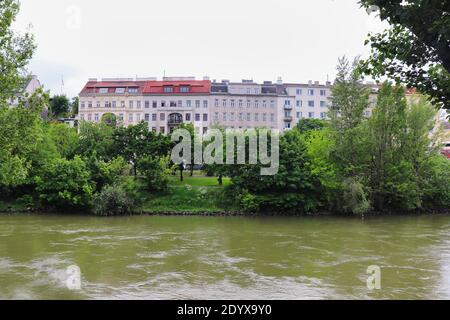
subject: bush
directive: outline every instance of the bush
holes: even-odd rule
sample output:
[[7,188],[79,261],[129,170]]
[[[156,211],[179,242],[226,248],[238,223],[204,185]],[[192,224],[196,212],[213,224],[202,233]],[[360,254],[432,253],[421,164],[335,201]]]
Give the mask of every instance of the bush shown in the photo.
[[100,193],[96,194],[94,197],[93,214],[100,216],[108,216],[129,215],[135,212],[136,206],[134,199],[127,194],[126,189],[119,185],[106,185]]
[[368,199],[367,200],[367,195],[364,189],[364,185],[355,178],[349,178],[344,181],[343,186],[344,190],[343,197],[343,210],[346,212],[361,215],[369,211],[370,207],[370,203]]
[[148,190],[160,191],[166,189],[168,185],[170,172],[169,163],[168,157],[151,157],[147,156],[138,161],[138,168],[140,172],[144,175],[145,179],[145,183]]
[[59,159],[55,159],[44,165],[39,175],[35,177],[36,187],[40,200],[43,205],[53,206],[59,208],[79,208],[88,207],[91,202],[94,188],[90,177],[90,173],[85,163],[80,157],[76,156],[73,160]]

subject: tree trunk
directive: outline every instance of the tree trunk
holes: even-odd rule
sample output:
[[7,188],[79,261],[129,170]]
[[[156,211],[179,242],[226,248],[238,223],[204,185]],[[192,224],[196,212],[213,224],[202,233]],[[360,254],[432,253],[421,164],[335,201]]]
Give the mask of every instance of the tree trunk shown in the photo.
[[221,185],[222,187],[223,183],[222,175],[219,175],[218,178],[219,185]]

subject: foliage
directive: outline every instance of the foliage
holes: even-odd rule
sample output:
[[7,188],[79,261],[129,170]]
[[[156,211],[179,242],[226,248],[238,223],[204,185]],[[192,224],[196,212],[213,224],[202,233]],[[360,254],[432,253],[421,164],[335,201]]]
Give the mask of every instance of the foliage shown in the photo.
[[368,199],[367,193],[363,184],[355,178],[347,178],[343,183],[343,204],[342,208],[344,212],[361,215],[369,211],[370,207],[370,202]]
[[138,164],[138,168],[141,174],[142,173],[144,177],[147,190],[159,191],[164,190],[167,188],[169,180],[170,168],[170,160],[168,156],[164,157],[155,157],[145,156],[139,160]]
[[94,157],[88,158],[88,164],[91,174],[91,178],[96,186],[96,190],[102,190],[103,186],[109,184],[111,185],[120,179],[123,174],[126,167],[126,162],[120,155],[107,161]]
[[101,122],[111,127],[115,128],[117,125],[117,118],[115,114],[111,113],[105,113],[102,115]]
[[136,206],[133,198],[129,196],[124,188],[121,185],[116,184],[112,185],[108,185],[103,188],[102,191],[94,196],[93,207],[93,214],[100,216],[108,216],[129,215],[135,212]]
[[114,156],[113,147],[113,128],[101,123],[81,122],[79,126],[79,141],[78,148],[76,153],[84,158],[95,157],[102,160],[108,161]]
[[432,102],[439,108],[450,109],[450,19],[449,15],[450,1],[446,0],[420,0],[407,2],[396,0],[361,0],[361,5],[366,8],[378,6],[380,19],[390,24],[390,28],[378,34],[370,34],[366,44],[370,44],[372,49],[370,58],[362,63],[361,67],[363,71],[376,77],[387,76],[396,81],[418,89],[421,92],[430,96]]
[[50,138],[54,143],[60,156],[64,158],[73,158],[76,153],[77,149],[79,145],[79,137],[76,128],[70,128],[67,124],[59,123],[50,123],[47,127],[47,132]]
[[51,100],[51,112],[54,117],[63,117],[68,116],[68,114],[70,110],[70,102],[66,95],[55,95]]
[[2,0],[0,7],[0,96],[0,109],[8,104],[8,100],[17,94],[23,93],[25,86],[29,79],[26,75],[25,67],[31,59],[35,48],[34,40],[32,35],[28,33],[21,35],[15,34],[11,27],[16,18],[19,11],[19,2],[16,0]]
[[296,126],[298,130],[302,133],[319,130],[324,128],[327,126],[327,122],[325,120],[309,118],[303,118],[301,119],[300,119]]
[[88,207],[92,198],[94,188],[90,179],[90,174],[86,165],[78,155],[72,160],[60,159],[56,159],[44,165],[43,169],[40,175],[35,177],[36,187],[41,203],[45,206],[53,206],[59,208],[67,208]]
[[79,106],[79,97],[74,97],[71,102],[70,107],[71,116],[74,117],[78,114]]

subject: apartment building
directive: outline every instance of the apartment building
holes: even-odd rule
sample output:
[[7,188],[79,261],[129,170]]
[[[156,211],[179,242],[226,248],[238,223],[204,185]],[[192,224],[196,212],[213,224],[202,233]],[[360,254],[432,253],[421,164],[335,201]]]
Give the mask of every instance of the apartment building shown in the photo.
[[211,81],[207,78],[200,80],[190,77],[166,77],[159,81],[155,78],[95,79],[90,79],[79,94],[80,102],[78,120],[99,122],[105,113],[111,113],[115,114],[119,122],[125,126],[145,121],[151,130],[163,133],[170,132],[181,123],[192,123],[197,133],[206,133],[211,127],[218,126],[229,128],[246,128],[263,127],[277,129],[281,131],[291,129],[302,118],[325,118],[328,110],[331,83],[322,84],[310,81],[306,84],[285,84],[279,79],[274,83],[266,81],[260,84],[248,79],[240,82],[231,82],[227,80],[217,81]]

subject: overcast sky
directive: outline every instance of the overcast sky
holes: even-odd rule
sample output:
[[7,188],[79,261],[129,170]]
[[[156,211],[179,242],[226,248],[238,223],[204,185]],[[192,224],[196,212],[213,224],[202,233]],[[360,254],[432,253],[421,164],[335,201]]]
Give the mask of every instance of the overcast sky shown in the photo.
[[280,0],[276,1],[256,0],[172,0],[168,1],[118,0],[21,0],[21,12],[15,25],[16,30],[23,31],[30,23],[37,42],[38,48],[29,68],[53,94],[61,93],[61,78],[65,79],[63,91],[71,97],[77,95],[88,78],[150,76],[162,77],[165,70],[166,76],[194,76],[201,78],[206,75],[213,79],[228,79],[237,81],[242,79],[267,80],[275,81],[279,75],[286,82],[326,81],[327,77],[333,79],[338,57],[345,55],[352,57],[370,52],[364,44],[368,31],[378,31],[384,27],[375,17],[359,7],[358,0]]

